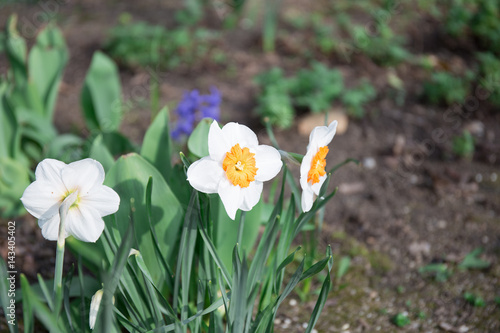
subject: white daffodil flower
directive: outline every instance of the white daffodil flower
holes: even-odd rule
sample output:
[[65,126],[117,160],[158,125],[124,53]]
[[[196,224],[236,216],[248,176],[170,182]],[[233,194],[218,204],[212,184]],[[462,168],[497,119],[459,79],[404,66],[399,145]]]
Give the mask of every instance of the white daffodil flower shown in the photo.
[[329,126],[319,126],[314,128],[310,135],[309,142],[307,148],[307,152],[302,161],[300,169],[300,182],[302,189],[302,200],[301,198],[302,210],[305,212],[309,211],[312,207],[315,195],[317,196],[327,176],[325,171],[326,163],[326,157],[329,150],[328,145],[332,140],[336,132],[337,121],[333,121]]
[[280,154],[275,148],[265,145],[259,145],[256,134],[246,126],[235,123],[228,123],[221,129],[215,120],[210,127],[208,139],[209,155],[193,163],[188,169],[187,178],[192,187],[201,192],[208,193],[218,193],[230,218],[234,220],[237,210],[249,211],[258,203],[263,189],[263,182],[271,179],[277,175],[281,169],[282,165]]
[[60,220],[59,209],[63,201],[67,198],[73,201],[68,210],[65,222],[65,237],[72,236],[86,242],[95,242],[100,236],[104,228],[102,217],[114,213],[118,210],[120,199],[117,193],[108,186],[103,185],[105,175],[103,167],[98,161],[91,159],[86,159],[74,162],[67,165],[60,161],[52,159],[46,159],[39,163],[35,171],[36,180],[26,188],[21,199],[24,206],[28,212],[38,219],[38,223],[42,231],[42,235],[49,240],[57,240],[58,236]]

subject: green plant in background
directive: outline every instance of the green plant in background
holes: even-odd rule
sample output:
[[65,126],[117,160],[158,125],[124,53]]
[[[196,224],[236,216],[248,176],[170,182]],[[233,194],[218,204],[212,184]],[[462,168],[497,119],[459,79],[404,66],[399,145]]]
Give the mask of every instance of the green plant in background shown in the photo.
[[407,326],[411,322],[408,316],[408,313],[398,313],[391,319],[392,323],[396,325],[398,327],[402,327]]
[[123,14],[119,24],[109,31],[109,36],[104,48],[108,54],[120,63],[130,67],[149,67],[169,69],[177,67],[181,65],[192,65],[201,60],[205,59],[210,59],[209,55],[211,48],[211,43],[218,37],[215,32],[202,28],[198,28],[186,25],[170,30],[160,25],[154,25],[144,22],[132,22],[129,15]]
[[289,87],[289,91],[294,105],[307,108],[312,112],[316,113],[326,111],[331,107],[332,103],[340,94],[344,88],[342,75],[338,70],[330,69],[323,64],[318,62],[314,62],[309,69],[301,69],[291,80]]
[[452,147],[453,152],[457,155],[461,157],[467,158],[471,158],[474,154],[475,146],[474,138],[469,131],[464,130],[462,134],[453,138]]
[[500,106],[500,58],[489,52],[476,54],[476,58],[478,59],[479,63],[480,74],[479,83],[483,88],[489,91],[490,95],[488,99],[493,105]]
[[289,93],[290,80],[284,77],[282,69],[275,67],[268,71],[260,74],[254,78],[254,82],[260,87],[261,93],[258,98],[258,103],[257,111],[261,118],[266,119],[273,125],[275,125],[281,128],[289,128],[293,123],[294,116],[295,112],[293,107],[292,100]]
[[467,71],[464,75],[460,76],[447,72],[438,72],[432,73],[430,80],[424,83],[423,88],[423,92],[424,98],[434,105],[445,104],[450,105],[453,103],[463,103],[470,90],[471,83],[474,77],[474,73],[471,71]]
[[29,182],[30,168],[34,162],[40,160],[47,152],[58,156],[66,149],[81,141],[77,137],[70,135],[59,136],[52,123],[55,103],[64,67],[68,58],[68,52],[61,32],[56,28],[50,25],[40,31],[32,48],[28,54],[26,42],[19,34],[16,29],[17,17],[13,16],[9,18],[3,40],[3,47],[10,65],[6,77],[0,79],[0,123],[2,127],[0,134],[0,188],[1,216],[12,216],[19,215],[23,210],[18,199],[22,192],[21,187]]
[[261,90],[257,111],[262,118],[266,118],[272,125],[276,125],[281,128],[291,127],[296,108],[304,108],[315,113],[328,111],[337,98],[345,106],[350,116],[357,117],[365,116],[364,106],[376,97],[376,90],[368,81],[364,80],[356,87],[349,89],[345,89],[342,74],[337,69],[330,69],[323,64],[315,61],[309,69],[303,69],[287,79],[280,68],[274,68],[255,77],[255,81]]
[[463,269],[485,269],[491,266],[491,263],[480,258],[479,257],[483,252],[483,248],[476,248],[465,256],[461,263],[457,266],[460,268]]
[[469,292],[465,292],[463,296],[466,301],[471,305],[475,307],[484,307],[486,304],[483,298],[474,294]]
[[465,0],[450,0],[447,8],[449,8],[445,18],[445,27],[448,33],[456,38],[465,35],[471,35],[477,37],[482,45],[481,46],[493,52],[500,53],[500,20],[498,20],[500,13],[500,3],[495,0],[475,0],[471,1]]
[[376,91],[374,87],[368,81],[364,80],[358,86],[351,89],[346,90],[341,96],[341,100],[343,104],[346,108],[348,114],[354,117],[359,118],[364,117],[365,113],[364,105],[374,99],[376,95]]
[[411,54],[404,48],[405,38],[395,34],[387,23],[377,19],[375,25],[376,31],[372,33],[367,30],[366,26],[361,26],[355,25],[351,28],[350,32],[354,48],[359,50],[365,54],[375,62],[385,66],[392,66],[410,58]]
[[451,269],[446,264],[440,263],[433,263],[419,268],[418,272],[423,275],[427,275],[434,276],[435,280],[439,282],[443,282],[447,280],[453,273]]

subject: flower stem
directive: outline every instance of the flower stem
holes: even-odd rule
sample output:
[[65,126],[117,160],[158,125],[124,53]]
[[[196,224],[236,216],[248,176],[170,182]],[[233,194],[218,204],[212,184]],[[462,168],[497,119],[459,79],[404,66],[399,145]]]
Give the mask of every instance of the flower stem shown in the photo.
[[246,215],[246,213],[245,211],[241,211],[240,219],[238,228],[237,239],[237,243],[240,249],[240,254],[241,256],[242,243],[241,245],[245,219]]
[[56,261],[54,279],[54,298],[55,314],[59,313],[60,308],[62,299],[62,276],[64,256],[65,240],[66,236],[65,227],[65,223],[66,217],[71,206],[76,200],[78,195],[76,191],[67,196],[59,208],[60,222],[58,236],[56,254]]

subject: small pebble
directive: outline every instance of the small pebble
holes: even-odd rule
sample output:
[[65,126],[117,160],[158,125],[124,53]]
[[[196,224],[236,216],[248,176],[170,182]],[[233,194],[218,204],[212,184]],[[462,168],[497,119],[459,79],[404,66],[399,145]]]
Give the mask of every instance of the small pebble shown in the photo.
[[447,222],[444,220],[439,220],[437,223],[437,227],[441,229],[445,229],[447,225]]
[[289,326],[292,322],[290,318],[286,318],[284,321],[284,324],[288,326],[288,324]]
[[289,302],[289,305],[293,307],[297,306],[297,301],[295,299],[291,299]]
[[344,324],[341,329],[344,331],[349,329],[350,325],[347,323],[348,324]]
[[495,181],[499,178],[498,177],[496,173],[492,173],[490,176],[490,180],[493,182],[497,182]]
[[308,323],[304,322],[302,325],[302,326],[305,330],[308,326]]
[[483,178],[482,174],[479,173],[475,175],[475,181],[478,183],[482,182]]
[[365,168],[369,170],[371,170],[375,168],[376,166],[376,160],[372,157],[368,157],[364,158],[362,163]]
[[311,333],[317,333],[319,332],[315,329],[312,329]]

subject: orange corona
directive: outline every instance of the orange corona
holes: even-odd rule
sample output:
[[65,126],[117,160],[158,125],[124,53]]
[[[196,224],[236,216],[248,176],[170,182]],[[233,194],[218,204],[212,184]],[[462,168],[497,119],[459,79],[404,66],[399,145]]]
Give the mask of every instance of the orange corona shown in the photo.
[[250,150],[246,147],[242,149],[239,144],[237,144],[231,148],[230,152],[227,152],[223,164],[223,168],[229,181],[234,185],[238,185],[243,188],[248,187],[252,181],[254,181],[258,169],[256,166],[255,154],[250,152]]
[[320,177],[325,175],[326,173],[325,171],[326,161],[325,159],[327,155],[329,150],[327,146],[323,146],[325,147],[320,147],[318,151],[313,158],[311,163],[311,167],[308,173],[307,181],[313,184],[319,183]]

